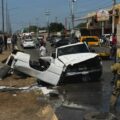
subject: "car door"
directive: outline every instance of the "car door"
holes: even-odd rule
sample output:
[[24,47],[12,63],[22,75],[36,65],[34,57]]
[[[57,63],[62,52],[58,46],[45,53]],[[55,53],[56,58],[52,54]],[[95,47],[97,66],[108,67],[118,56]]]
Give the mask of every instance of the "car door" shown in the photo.
[[50,65],[47,70],[42,71],[36,70],[32,68],[29,70],[29,74],[32,76],[33,76],[42,81],[53,85],[57,85],[59,83],[63,70],[63,66],[64,66],[58,59],[57,62],[51,61]]

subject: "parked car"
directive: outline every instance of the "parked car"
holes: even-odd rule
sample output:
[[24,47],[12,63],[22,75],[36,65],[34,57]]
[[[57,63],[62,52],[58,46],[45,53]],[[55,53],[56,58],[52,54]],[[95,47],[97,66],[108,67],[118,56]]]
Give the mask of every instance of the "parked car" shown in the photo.
[[74,77],[73,78],[77,77],[80,80],[87,80],[85,81],[92,80],[99,80],[102,74],[102,63],[100,57],[95,53],[91,53],[86,43],[78,43],[67,45],[60,47],[56,48],[56,50],[53,54],[52,52],[52,56],[45,57],[41,57],[39,60],[35,61],[31,61],[30,56],[29,54],[21,52],[13,53],[9,56],[7,62],[5,63],[11,66],[11,68],[37,78],[39,80],[37,81],[42,81],[53,85],[57,85],[60,83],[65,81],[65,79]]
[[35,43],[34,40],[29,38],[30,39],[26,39],[22,41],[22,44],[23,48],[34,47],[35,47]]

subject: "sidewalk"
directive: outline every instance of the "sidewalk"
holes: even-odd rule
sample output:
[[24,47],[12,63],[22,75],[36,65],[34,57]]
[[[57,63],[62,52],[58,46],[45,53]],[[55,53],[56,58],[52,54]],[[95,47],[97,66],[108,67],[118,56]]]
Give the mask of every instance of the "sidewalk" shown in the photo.
[[11,51],[7,50],[3,51],[0,55],[0,62],[2,62],[4,60],[10,55]]

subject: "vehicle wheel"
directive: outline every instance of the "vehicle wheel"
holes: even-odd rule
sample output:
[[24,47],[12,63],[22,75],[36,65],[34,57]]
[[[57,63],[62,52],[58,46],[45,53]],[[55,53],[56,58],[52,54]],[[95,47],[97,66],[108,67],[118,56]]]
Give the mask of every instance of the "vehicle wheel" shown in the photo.
[[61,84],[65,83],[65,73],[62,73],[62,74],[59,81],[58,85],[63,85]]

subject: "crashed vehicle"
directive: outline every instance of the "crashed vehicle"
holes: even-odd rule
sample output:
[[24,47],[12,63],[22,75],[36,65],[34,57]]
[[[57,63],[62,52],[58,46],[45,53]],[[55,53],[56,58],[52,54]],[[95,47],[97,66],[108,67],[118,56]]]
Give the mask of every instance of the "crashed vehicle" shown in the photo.
[[14,69],[29,75],[34,77],[38,79],[40,81],[51,84],[52,85],[57,85],[66,78],[71,77],[77,77],[78,79],[89,80],[97,80],[101,77],[102,73],[102,63],[100,57],[95,53],[90,52],[90,51],[86,43],[84,43],[80,42],[82,43],[77,43],[71,44],[56,48],[56,50],[51,56],[41,57],[37,60],[39,61],[32,61],[29,54],[21,52],[15,52],[10,55],[7,60],[6,64],[10,65],[12,69]]

